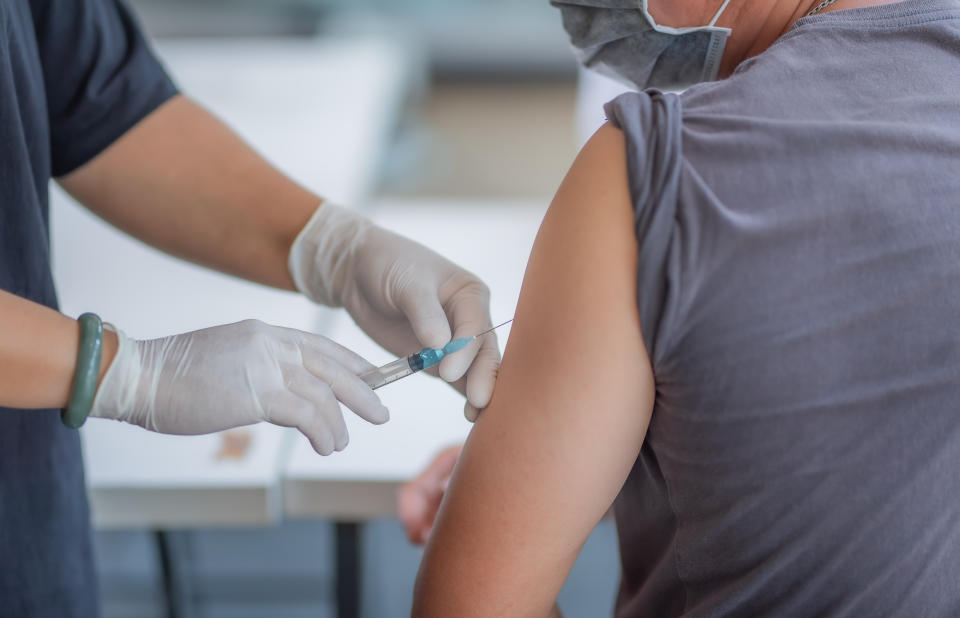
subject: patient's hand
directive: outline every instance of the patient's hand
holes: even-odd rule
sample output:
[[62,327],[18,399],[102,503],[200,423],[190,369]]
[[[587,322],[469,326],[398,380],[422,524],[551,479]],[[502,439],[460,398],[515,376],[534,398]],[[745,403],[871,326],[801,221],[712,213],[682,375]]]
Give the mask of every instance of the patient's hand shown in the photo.
[[398,492],[398,515],[406,530],[407,536],[411,543],[422,545],[427,541],[443,497],[463,445],[458,445],[444,450],[414,479],[401,487]]

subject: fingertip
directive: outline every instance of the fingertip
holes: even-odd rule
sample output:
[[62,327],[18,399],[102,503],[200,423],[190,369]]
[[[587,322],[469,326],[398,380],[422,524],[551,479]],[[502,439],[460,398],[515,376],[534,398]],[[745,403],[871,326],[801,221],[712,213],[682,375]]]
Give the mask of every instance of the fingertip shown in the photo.
[[380,405],[378,410],[374,411],[367,420],[375,425],[381,425],[387,423],[390,419],[390,413],[388,408],[382,405]]
[[338,437],[334,449],[337,452],[342,452],[349,445],[350,439],[349,433],[346,430],[342,435]]
[[339,385],[335,393],[338,399],[359,417],[374,425],[380,425],[387,422],[390,417],[389,410],[385,407],[377,394],[357,376],[347,375]]
[[472,351],[468,348],[457,352],[443,359],[440,364],[439,369],[440,376],[443,380],[451,383],[456,381],[463,377],[467,372],[477,355],[477,350],[475,346]]
[[309,438],[312,446],[317,454],[325,457],[331,455],[334,451],[334,445],[332,440],[324,438],[320,439]]
[[415,528],[411,528],[408,532],[408,538],[411,543],[418,546],[422,546],[425,541],[424,535],[424,531],[422,527],[417,527]]
[[467,371],[467,380],[465,392],[468,402],[478,409],[483,409],[488,405],[491,399],[501,360],[500,352],[495,336],[485,341],[477,353],[476,357]]
[[476,409],[481,410],[488,406],[492,397],[493,383],[483,384],[478,383],[473,386],[468,379],[467,388],[467,402]]
[[470,403],[466,402],[464,409],[464,415],[467,421],[471,423],[475,423],[479,415],[479,410]]
[[419,531],[409,527],[405,527],[405,533],[409,543],[413,545],[419,545],[418,539]]
[[498,366],[492,367],[478,367],[472,368],[468,375],[466,387],[466,396],[468,404],[478,410],[487,407],[491,400],[495,384]]

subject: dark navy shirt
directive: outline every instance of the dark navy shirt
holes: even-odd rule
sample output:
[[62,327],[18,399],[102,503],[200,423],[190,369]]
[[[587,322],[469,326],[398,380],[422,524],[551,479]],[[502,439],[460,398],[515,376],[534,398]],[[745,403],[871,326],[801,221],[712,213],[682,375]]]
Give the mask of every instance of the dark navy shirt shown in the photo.
[[[114,0],[0,0],[0,289],[56,309],[57,301],[51,274],[48,231],[48,185],[51,177],[67,174],[91,159],[176,92],[173,85],[151,52],[127,8]],[[96,584],[91,550],[88,514],[78,433],[61,425],[58,411],[19,411],[0,408],[0,617],[97,616]]]

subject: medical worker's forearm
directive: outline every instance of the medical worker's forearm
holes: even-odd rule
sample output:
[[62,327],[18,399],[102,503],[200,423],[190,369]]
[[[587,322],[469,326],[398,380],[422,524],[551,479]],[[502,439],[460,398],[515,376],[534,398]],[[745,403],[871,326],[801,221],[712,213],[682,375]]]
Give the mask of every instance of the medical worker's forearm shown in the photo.
[[287,265],[291,244],[322,200],[276,170],[214,116],[184,96],[177,96],[157,109],[91,161],[58,181],[80,202],[122,230],[166,252],[241,277],[284,289],[295,289]]
[[[79,323],[53,310],[0,290],[0,407],[40,409],[64,407],[68,400],[76,364],[80,333]],[[101,380],[116,351],[116,335],[105,330],[100,375]]]

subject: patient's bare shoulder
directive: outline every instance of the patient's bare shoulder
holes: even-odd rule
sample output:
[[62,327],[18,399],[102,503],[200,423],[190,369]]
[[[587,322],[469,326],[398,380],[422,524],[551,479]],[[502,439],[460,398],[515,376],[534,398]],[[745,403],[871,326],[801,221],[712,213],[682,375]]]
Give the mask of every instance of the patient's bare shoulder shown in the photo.
[[482,414],[465,447],[431,537],[418,580],[414,610],[416,616],[548,615],[574,560],[587,536],[609,507],[630,470],[645,437],[653,402],[653,377],[642,338],[636,300],[636,248],[622,133],[605,125],[583,149],[560,188],[544,220],[528,265],[516,317],[491,404]]

